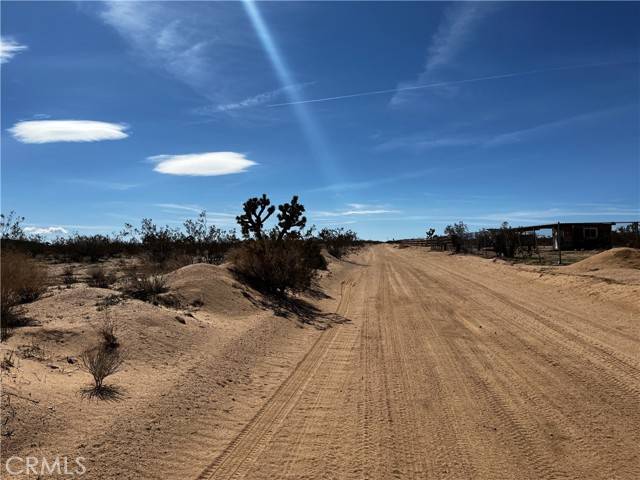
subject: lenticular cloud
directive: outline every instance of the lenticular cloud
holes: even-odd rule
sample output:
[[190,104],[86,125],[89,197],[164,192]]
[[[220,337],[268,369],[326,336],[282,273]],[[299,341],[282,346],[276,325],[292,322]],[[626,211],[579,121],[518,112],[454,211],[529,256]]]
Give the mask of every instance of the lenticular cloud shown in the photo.
[[98,121],[82,120],[38,120],[19,122],[9,129],[14,138],[23,143],[33,143],[37,144],[55,142],[91,142],[107,140],[117,140],[127,138],[126,125]]
[[164,174],[194,176],[216,176],[232,174],[244,172],[250,167],[258,163],[246,158],[244,154],[233,152],[206,152],[202,153],[177,155],[158,155],[149,157],[149,160],[157,163],[153,170]]

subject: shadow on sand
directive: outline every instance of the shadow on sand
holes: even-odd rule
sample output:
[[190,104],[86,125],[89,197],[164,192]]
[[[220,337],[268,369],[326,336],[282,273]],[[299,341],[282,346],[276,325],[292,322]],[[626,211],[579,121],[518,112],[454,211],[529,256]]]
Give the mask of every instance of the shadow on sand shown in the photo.
[[83,398],[100,400],[105,401],[120,401],[124,399],[125,390],[123,388],[113,385],[104,385],[100,387],[90,386],[85,387],[80,390],[80,394]]

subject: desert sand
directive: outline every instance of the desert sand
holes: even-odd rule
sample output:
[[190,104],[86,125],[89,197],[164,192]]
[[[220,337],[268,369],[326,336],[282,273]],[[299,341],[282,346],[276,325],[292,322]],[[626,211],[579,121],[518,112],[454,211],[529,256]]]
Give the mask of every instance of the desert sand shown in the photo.
[[[317,307],[317,320],[275,313],[258,293],[238,283],[223,266],[193,265],[169,274],[170,293],[179,302],[173,308],[129,299],[109,307],[128,355],[125,369],[109,379],[122,389],[122,396],[112,401],[87,400],[78,393],[91,379],[74,363],[79,351],[97,336],[96,329],[104,315],[96,306],[114,292],[78,284],[68,289],[52,288],[47,296],[28,306],[28,314],[40,324],[19,328],[2,349],[15,352],[16,366],[2,372],[3,388],[20,395],[10,397],[16,413],[11,437],[3,438],[2,455],[82,455],[86,460],[88,479],[268,479],[281,478],[336,479],[446,478],[455,479],[635,479],[640,473],[640,285],[633,280],[637,266],[613,253],[593,264],[556,269],[513,266],[480,258],[379,245],[368,247],[344,261],[333,260],[313,296],[304,299]],[[586,274],[594,268],[619,271],[600,278]]]

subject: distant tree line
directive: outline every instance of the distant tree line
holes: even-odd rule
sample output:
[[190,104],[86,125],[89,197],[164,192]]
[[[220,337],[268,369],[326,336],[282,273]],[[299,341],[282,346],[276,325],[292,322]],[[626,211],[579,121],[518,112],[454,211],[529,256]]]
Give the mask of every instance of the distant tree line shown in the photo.
[[[181,227],[159,226],[149,218],[143,218],[139,226],[126,223],[121,231],[110,235],[82,235],[77,233],[48,240],[42,235],[29,234],[24,227],[24,219],[13,212],[0,218],[0,234],[3,250],[21,251],[33,257],[39,255],[50,256],[65,262],[95,262],[118,255],[141,255],[154,264],[169,264],[171,268],[185,264],[199,262],[219,264],[226,260],[233,261],[235,272],[261,290],[276,294],[308,288],[316,270],[326,268],[326,259],[321,253],[323,246],[329,254],[337,258],[342,257],[361,243],[352,230],[324,228],[317,233],[314,227],[306,228],[305,208],[296,195],[288,202],[275,206],[265,193],[259,197],[250,198],[243,205],[241,214],[236,217],[241,233],[239,238],[234,229],[225,230],[209,224],[206,212],[202,211],[196,218],[186,220]],[[275,215],[275,225],[267,229],[267,221]]]

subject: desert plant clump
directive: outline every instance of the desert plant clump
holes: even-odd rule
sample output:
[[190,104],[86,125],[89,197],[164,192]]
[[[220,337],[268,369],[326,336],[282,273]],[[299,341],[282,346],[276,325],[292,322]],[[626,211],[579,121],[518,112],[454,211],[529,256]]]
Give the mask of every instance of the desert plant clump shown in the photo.
[[0,362],[0,368],[1,370],[10,371],[15,365],[15,361],[14,356],[15,352],[12,350],[5,352],[1,361]]
[[351,230],[346,230],[343,228],[338,228],[334,229],[324,228],[319,233],[319,237],[331,255],[337,258],[341,258],[354,247],[355,247],[358,241],[357,234]]
[[102,345],[105,349],[109,350],[113,350],[119,348],[119,341],[117,335],[117,323],[111,316],[108,310],[106,308],[104,311],[104,317],[102,322],[98,329],[98,332],[101,337],[102,341]]
[[316,270],[324,261],[317,243],[309,239],[303,240],[288,239],[277,242],[274,237],[270,237],[245,243],[230,254],[230,258],[238,275],[253,287],[262,292],[277,295],[283,295],[288,291],[302,291],[308,288],[315,275]]
[[31,359],[39,361],[45,361],[47,358],[47,354],[44,348],[33,339],[30,344],[26,344],[18,346],[18,355],[25,359]]
[[87,272],[88,277],[88,285],[93,287],[100,288],[109,288],[115,281],[115,276],[111,273],[107,273],[103,267],[99,266],[91,267]]
[[125,353],[120,349],[110,349],[102,345],[86,349],[80,355],[80,362],[81,368],[90,374],[93,378],[93,386],[83,389],[81,393],[90,398],[96,398],[103,399],[112,398],[118,394],[118,389],[113,386],[103,383],[107,377],[116,373],[120,370],[125,360]]
[[69,286],[75,283],[75,281],[74,270],[72,266],[68,266],[64,268],[62,275],[63,283],[68,286]]
[[295,195],[289,203],[278,205],[277,226],[269,230],[265,230],[265,222],[277,209],[264,193],[260,198],[252,198],[243,204],[244,213],[236,218],[246,241],[231,252],[229,256],[237,275],[255,288],[266,293],[282,296],[288,291],[300,291],[309,287],[317,269],[326,267],[326,263],[320,252],[319,244],[311,236],[311,232],[302,232],[307,220],[303,215],[305,209]]
[[123,289],[123,293],[133,298],[145,301],[157,302],[157,296],[168,291],[165,277],[162,275],[138,275],[134,272],[126,280]]
[[469,230],[466,224],[461,221],[451,225],[447,225],[445,228],[444,233],[449,236],[454,247],[456,253],[464,252],[466,253],[467,249],[465,243],[469,234]]
[[20,324],[21,316],[21,305],[36,300],[46,291],[47,281],[47,273],[45,268],[28,256],[16,251],[3,249],[0,260],[1,265],[0,278],[0,306],[1,336],[3,340],[9,336],[11,330]]

